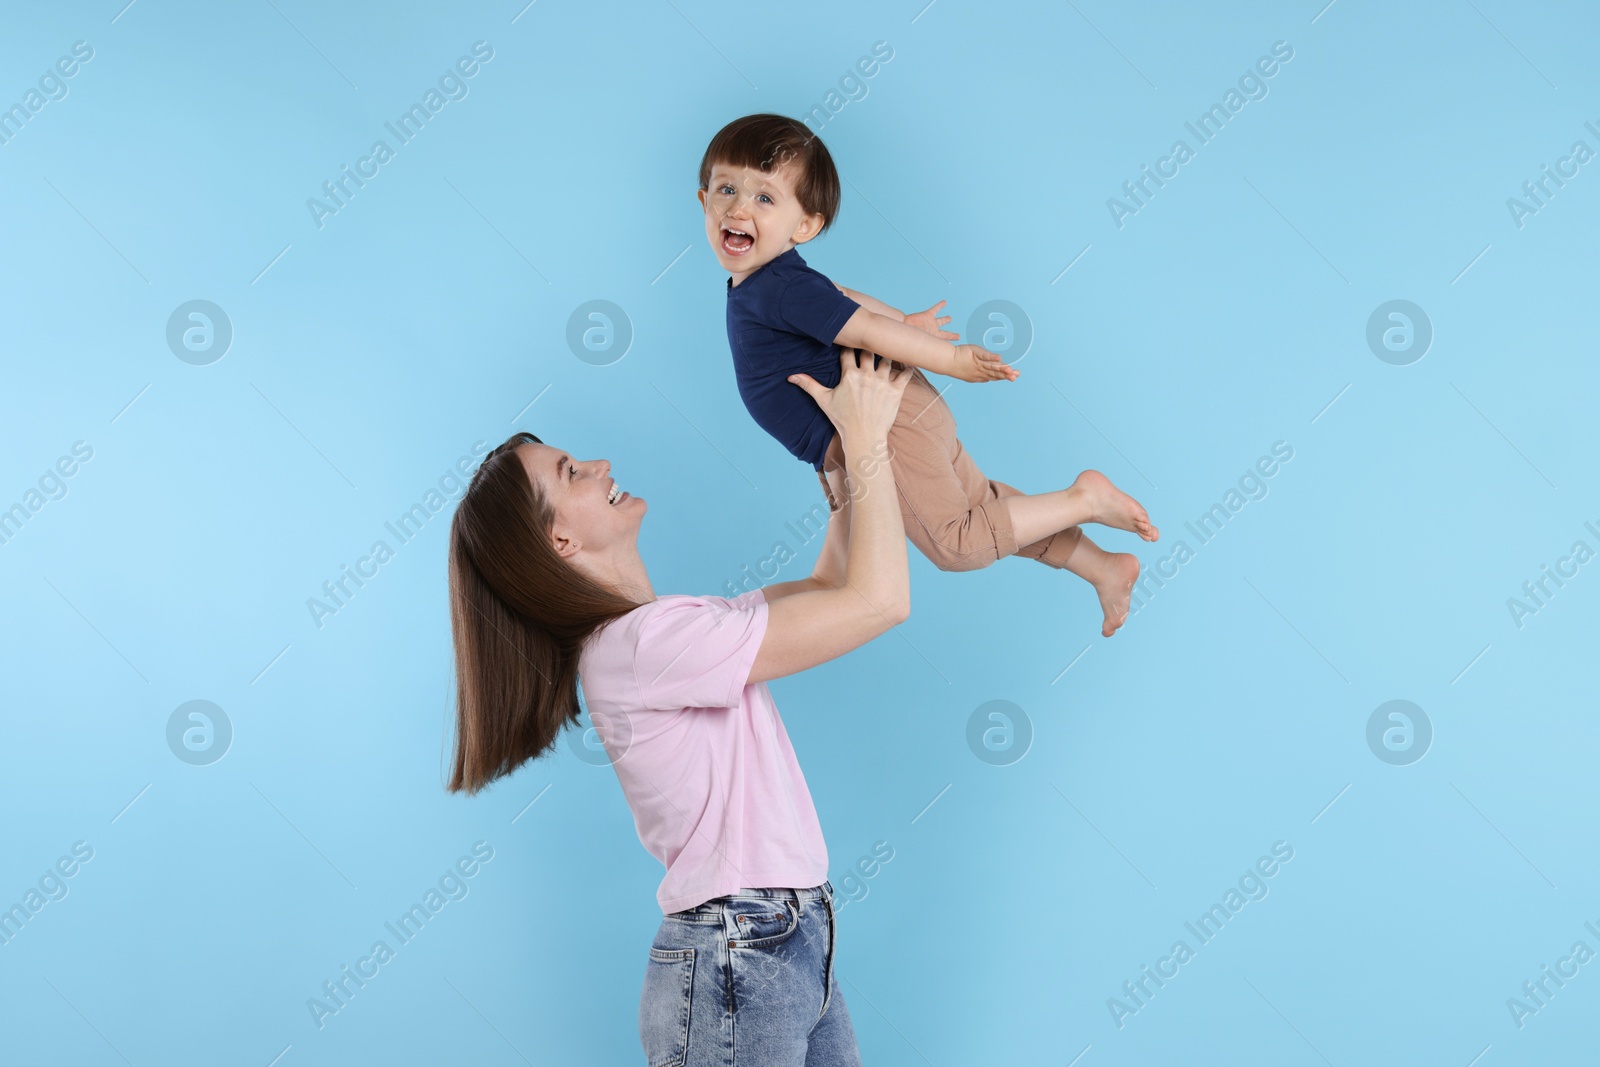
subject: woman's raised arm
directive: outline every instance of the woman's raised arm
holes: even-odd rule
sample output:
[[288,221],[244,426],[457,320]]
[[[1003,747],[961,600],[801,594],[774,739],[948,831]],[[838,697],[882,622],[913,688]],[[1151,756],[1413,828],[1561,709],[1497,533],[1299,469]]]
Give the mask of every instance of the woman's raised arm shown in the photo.
[[847,348],[841,355],[840,385],[830,391],[802,373],[790,379],[811,394],[839,431],[849,473],[849,526],[837,532],[830,521],[829,539],[848,533],[844,583],[836,588],[820,588],[781,597],[769,603],[767,628],[748,680],[750,684],[792,674],[827,661],[863,645],[909,616],[910,602],[907,554],[898,498],[885,444],[911,371],[905,369],[894,375],[890,359],[877,360],[870,354]]

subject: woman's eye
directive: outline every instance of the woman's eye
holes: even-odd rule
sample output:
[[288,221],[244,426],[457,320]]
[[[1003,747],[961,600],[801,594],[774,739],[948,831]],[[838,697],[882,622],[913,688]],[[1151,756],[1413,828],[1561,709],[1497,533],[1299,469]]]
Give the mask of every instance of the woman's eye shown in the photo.
[[573,465],[569,464],[568,471],[569,469],[569,477],[575,476],[576,471]]

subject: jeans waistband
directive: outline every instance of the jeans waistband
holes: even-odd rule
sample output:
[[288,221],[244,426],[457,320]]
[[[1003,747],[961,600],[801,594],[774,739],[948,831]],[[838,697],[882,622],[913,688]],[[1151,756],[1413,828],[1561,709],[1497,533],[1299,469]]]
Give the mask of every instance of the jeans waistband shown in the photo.
[[798,907],[802,902],[815,900],[824,902],[831,912],[835,891],[830,881],[825,881],[820,885],[808,888],[768,887],[739,889],[729,894],[710,899],[695,907],[667,914],[681,921],[701,923],[721,922],[725,904],[730,901],[756,899],[779,899],[793,902]]
[[814,887],[804,888],[774,887],[741,888],[723,898],[772,898],[801,901],[805,900],[832,899],[835,892],[830,880]]

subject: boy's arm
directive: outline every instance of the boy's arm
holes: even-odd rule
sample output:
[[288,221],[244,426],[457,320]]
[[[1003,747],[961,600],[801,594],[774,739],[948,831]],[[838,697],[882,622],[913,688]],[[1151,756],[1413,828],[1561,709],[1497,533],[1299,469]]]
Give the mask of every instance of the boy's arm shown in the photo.
[[906,321],[906,316],[902,312],[871,296],[834,283],[843,294],[869,310],[896,321]]
[[971,344],[951,345],[902,320],[898,321],[861,306],[850,316],[834,340],[835,344],[872,352],[898,362],[971,382],[1015,379],[1019,373],[996,354]]
[[868,295],[835,283],[835,287],[863,307],[889,318],[903,321],[934,336],[947,340],[957,340],[960,334],[946,331],[942,328],[951,321],[951,317],[938,315],[947,301],[942,300],[924,311],[906,314]]

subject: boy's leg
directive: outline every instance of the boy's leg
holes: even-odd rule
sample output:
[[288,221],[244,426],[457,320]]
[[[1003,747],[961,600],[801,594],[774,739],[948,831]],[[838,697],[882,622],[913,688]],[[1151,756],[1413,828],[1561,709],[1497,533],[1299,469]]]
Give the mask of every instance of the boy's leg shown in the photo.
[[955,435],[955,422],[948,407],[920,370],[914,368],[888,439],[905,533],[922,554],[942,570],[955,571],[979,569],[1017,551],[1010,515]]
[[[1021,554],[1083,577],[1095,587],[1105,616],[1102,633],[1108,636],[1125,621],[1132,585],[1138,574],[1137,558],[1127,553],[1104,553],[1076,525],[1062,527],[1019,547],[1008,504],[1028,498],[1013,487],[986,477],[956,436],[953,415],[919,369],[907,388],[888,438],[905,531],[909,539],[934,564],[944,570],[980,569],[1007,555]],[[845,482],[843,453],[835,436],[822,472],[824,490],[848,507],[851,492]],[[1070,504],[1083,510],[1083,522],[1094,514],[1081,487],[1069,496]]]
[[[1054,567],[1065,569],[1088,582],[1094,587],[1103,612],[1102,635],[1109,637],[1125,622],[1130,606],[1132,588],[1141,570],[1137,558],[1129,553],[1109,553],[1100,548],[1079,526],[1071,526],[1018,549],[1017,553]],[[1004,501],[1026,496],[1007,484],[991,480],[990,484]]]
[[[1080,526],[1070,526],[1031,543],[1020,546],[1017,550],[1017,555],[1032,559],[1058,569],[1070,569],[1069,562],[1081,542],[1088,539]],[[1000,499],[1025,495],[1019,490],[1005,483],[988,478],[989,485]]]
[[[908,386],[889,440],[905,530],[918,549],[943,570],[977,569],[1007,555],[1018,554],[1076,574],[1094,586],[1104,614],[1102,633],[1109,637],[1125,621],[1132,587],[1139,571],[1137,558],[1127,553],[1105,553],[1076,526],[1063,527],[1019,547],[1009,505],[1025,496],[1012,486],[986,477],[956,436],[952,413],[921,373]],[[1081,488],[1070,497],[1074,506],[1082,507],[1088,498]]]
[[1092,522],[1136,533],[1146,541],[1158,540],[1158,530],[1150,521],[1144,508],[1133,498],[1119,489],[1099,471],[1084,470],[1068,489],[1030,495],[1019,494],[1006,500],[1005,504],[1019,539],[1026,543],[1085,522]]
[[1102,634],[1109,637],[1125,622],[1130,606],[1131,592],[1140,572],[1138,558],[1129,553],[1108,553],[1098,547],[1085,534],[1066,569],[1094,585],[1104,616]]
[[1155,541],[1159,535],[1142,506],[1097,471],[1084,470],[1068,489],[1028,496],[985,477],[957,437],[952,413],[919,369],[908,386],[889,436],[897,484],[901,489],[907,534],[941,569],[962,570],[985,566],[1026,546],[1032,559],[1047,554],[1052,565],[1065,566],[1080,535],[1053,536],[1090,521],[1138,533],[1144,540]]
[[[1094,586],[1103,614],[1102,634],[1109,637],[1125,622],[1129,609],[1132,589],[1141,570],[1136,556],[1128,553],[1109,553],[1101,549],[1079,526],[1072,526],[1017,549],[1017,554],[1060,569],[1065,569]],[[1011,485],[990,479],[989,484],[1002,500],[1025,495]]]

